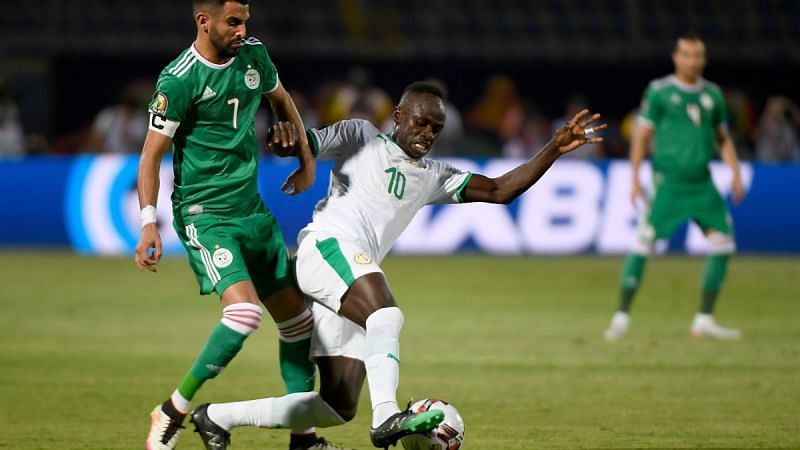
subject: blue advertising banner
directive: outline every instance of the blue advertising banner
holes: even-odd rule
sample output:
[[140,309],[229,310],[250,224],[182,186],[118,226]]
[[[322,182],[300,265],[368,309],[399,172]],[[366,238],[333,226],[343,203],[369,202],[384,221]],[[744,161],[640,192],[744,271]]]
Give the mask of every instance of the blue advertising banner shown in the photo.
[[[467,204],[426,207],[419,212],[395,246],[395,253],[446,254],[466,250],[500,254],[569,254],[591,252],[602,254],[620,254],[629,250],[635,235],[638,210],[629,200],[630,166],[626,161],[598,162],[564,160],[556,163],[535,187],[510,205]],[[105,156],[84,155],[73,157],[38,157],[0,161],[0,184],[8,200],[0,212],[4,232],[0,236],[0,247],[70,247],[83,254],[119,255],[131,254],[139,234],[138,202],[135,185],[138,160],[136,156]],[[742,169],[747,195],[742,204],[731,208],[739,251],[773,253],[800,253],[800,165],[775,166],[744,163]],[[265,202],[277,217],[289,245],[293,245],[298,231],[309,221],[315,204],[327,191],[329,162],[319,160],[317,182],[311,190],[295,197],[280,193],[280,185],[297,165],[294,161],[265,158],[261,161],[259,183]],[[172,187],[171,161],[162,164],[158,218],[166,255],[184,251],[171,226],[172,218],[169,197]],[[705,238],[697,227],[691,224],[659,247],[660,252],[669,250],[703,254],[706,248]],[[457,167],[490,176],[502,174],[522,161],[507,159],[448,159]],[[732,174],[723,163],[713,163],[712,173],[716,186],[727,198]],[[649,168],[644,166],[641,175],[643,182],[649,183]]]

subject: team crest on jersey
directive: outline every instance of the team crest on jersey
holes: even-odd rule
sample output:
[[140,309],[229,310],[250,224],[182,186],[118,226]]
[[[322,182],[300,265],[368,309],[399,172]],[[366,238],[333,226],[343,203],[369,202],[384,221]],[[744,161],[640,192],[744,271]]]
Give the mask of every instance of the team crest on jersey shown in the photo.
[[244,80],[247,87],[251,89],[255,89],[259,86],[260,82],[260,75],[256,69],[250,69],[246,71],[244,76]]
[[214,251],[212,258],[214,265],[219,268],[224,268],[229,266],[233,261],[233,255],[231,251],[225,248],[219,248]]
[[671,102],[676,105],[680,104],[681,100],[680,96],[677,94],[672,94],[670,98]]
[[371,258],[365,253],[363,252],[362,252],[355,254],[354,259],[356,263],[364,265],[369,264],[372,262]]
[[713,107],[713,101],[711,97],[706,93],[703,93],[700,97],[700,102],[702,107],[707,110],[711,110]]
[[151,108],[151,112],[158,115],[164,115],[167,109],[168,105],[168,100],[165,94],[159,91],[155,95]]

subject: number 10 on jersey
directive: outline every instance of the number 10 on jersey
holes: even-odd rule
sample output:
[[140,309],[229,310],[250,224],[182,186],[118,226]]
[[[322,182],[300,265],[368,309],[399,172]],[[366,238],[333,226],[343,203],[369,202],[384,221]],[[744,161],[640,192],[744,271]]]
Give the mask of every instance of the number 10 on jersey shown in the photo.
[[406,185],[406,178],[396,167],[391,167],[387,169],[386,168],[385,172],[391,174],[388,186],[387,192],[394,195],[396,198],[401,199],[403,198],[404,192]]

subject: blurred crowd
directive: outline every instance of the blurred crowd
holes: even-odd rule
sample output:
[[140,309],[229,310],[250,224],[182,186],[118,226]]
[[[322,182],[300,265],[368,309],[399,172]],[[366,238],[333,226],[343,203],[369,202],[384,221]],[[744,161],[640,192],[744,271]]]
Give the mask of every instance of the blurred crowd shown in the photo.
[[[555,130],[564,124],[574,113],[590,106],[590,100],[585,94],[575,93],[565,100],[563,114],[558,117],[549,117],[542,113],[533,100],[520,96],[515,81],[507,76],[499,74],[488,78],[480,96],[473,104],[458,104],[446,99],[447,120],[445,127],[431,154],[439,156],[494,157],[529,157],[545,144]],[[147,106],[153,91],[152,81],[132,81],[120,92],[117,102],[99,110],[94,118],[88,118],[83,128],[49,141],[41,136],[26,134],[19,118],[19,111],[13,96],[0,78],[0,158],[48,153],[135,153],[141,150],[147,130]],[[771,163],[800,162],[800,107],[788,97],[776,96],[766,99],[760,112],[756,102],[740,89],[725,89],[729,112],[729,125],[741,159]],[[356,67],[342,80],[323,83],[312,92],[290,91],[307,127],[323,126],[342,119],[354,117],[369,120],[387,133],[391,132],[394,101],[387,92],[372,83],[368,71]],[[608,124],[602,145],[592,145],[567,157],[593,159],[626,158],[637,112],[634,108],[623,117],[604,117]],[[262,143],[273,119],[264,104],[256,118],[256,130]],[[431,79],[436,83],[447,93],[447,86],[442,80]],[[591,105],[593,110],[601,110],[602,106]]]

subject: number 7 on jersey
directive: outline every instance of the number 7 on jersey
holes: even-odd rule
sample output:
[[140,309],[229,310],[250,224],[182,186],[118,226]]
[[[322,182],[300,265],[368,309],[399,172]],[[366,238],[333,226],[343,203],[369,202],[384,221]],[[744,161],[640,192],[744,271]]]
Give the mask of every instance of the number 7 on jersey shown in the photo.
[[232,98],[225,102],[229,105],[233,104],[233,114],[232,123],[233,129],[238,129],[237,123],[238,121],[238,113],[239,99],[237,98]]

